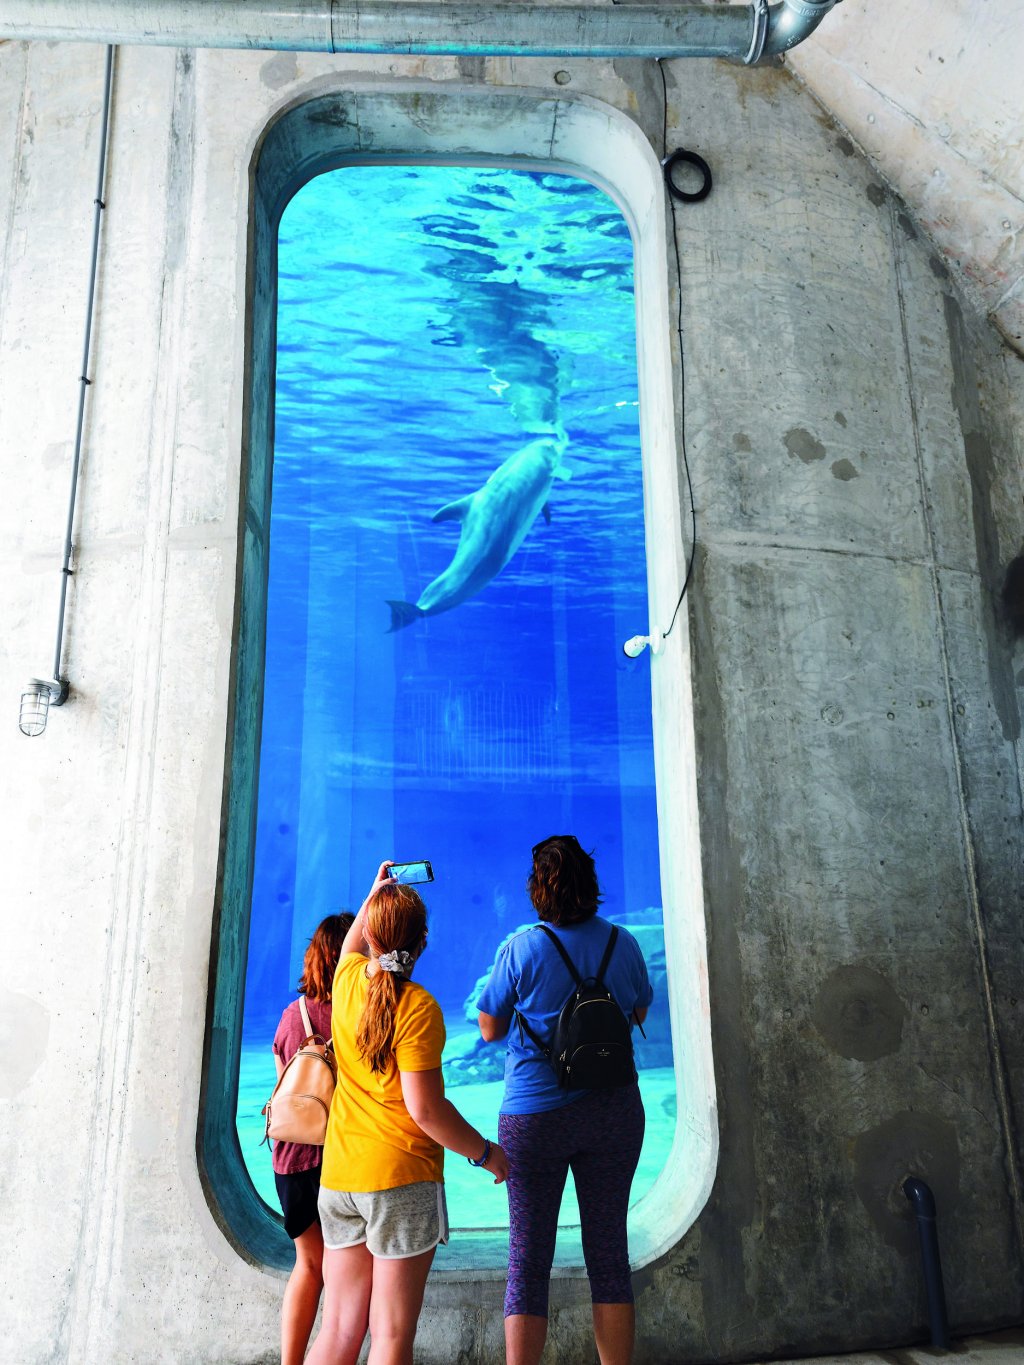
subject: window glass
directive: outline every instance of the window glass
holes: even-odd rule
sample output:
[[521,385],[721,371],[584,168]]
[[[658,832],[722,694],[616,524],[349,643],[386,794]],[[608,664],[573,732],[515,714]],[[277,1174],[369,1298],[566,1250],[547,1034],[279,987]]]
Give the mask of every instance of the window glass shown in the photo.
[[[381,858],[431,860],[436,880],[426,890],[431,944],[416,973],[446,1010],[446,1091],[469,1118],[493,1136],[500,1101],[503,1046],[480,1043],[472,1003],[502,938],[534,918],[525,889],[532,845],[547,834],[572,832],[595,854],[606,916],[628,926],[640,940],[658,993],[637,1052],[649,1123],[633,1202],[649,1189],[665,1161],[675,1128],[675,1097],[665,980],[648,656],[628,660],[621,644],[648,622],[631,239],[621,212],[603,192],[578,177],[501,168],[359,165],[317,176],[288,205],[279,230],[276,402],[265,669],[256,842],[237,1121],[243,1156],[259,1193],[278,1207],[259,1111],[273,1083],[272,1033],[295,988],[307,939],[324,915],[358,906]],[[472,1228],[507,1227],[506,1194],[451,1157],[446,1170],[452,1224]],[[578,1222],[570,1181],[560,1222]]]

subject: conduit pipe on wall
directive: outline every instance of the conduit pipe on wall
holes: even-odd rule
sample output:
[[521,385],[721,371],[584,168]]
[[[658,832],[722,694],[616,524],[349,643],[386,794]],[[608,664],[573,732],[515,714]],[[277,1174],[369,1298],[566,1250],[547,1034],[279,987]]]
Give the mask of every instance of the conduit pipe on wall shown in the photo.
[[361,54],[480,55],[679,58],[684,57],[731,57],[751,64],[794,47],[812,32],[838,0],[758,0],[750,6],[690,4],[566,5],[439,3],[435,0],[225,0],[4,0],[0,17],[0,40],[63,40],[187,47],[287,50]]
[[96,189],[93,204],[93,224],[91,254],[88,276],[86,311],[73,458],[61,574],[61,585],[52,679],[31,679],[22,696],[19,725],[23,733],[31,737],[42,734],[46,727],[49,707],[63,705],[69,695],[69,684],[61,675],[61,670],[68,583],[73,572],[71,565],[78,481],[82,450],[87,388],[92,384],[88,376],[93,322],[102,214],[105,208],[105,188],[113,73],[114,47],[108,45],[105,62],[101,127]]

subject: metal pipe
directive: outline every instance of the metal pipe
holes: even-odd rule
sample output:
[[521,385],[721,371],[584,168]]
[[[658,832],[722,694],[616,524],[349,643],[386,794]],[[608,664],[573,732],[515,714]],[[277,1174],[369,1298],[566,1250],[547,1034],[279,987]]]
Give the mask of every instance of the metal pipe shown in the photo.
[[943,1348],[949,1348],[949,1335],[946,1305],[937,1237],[935,1200],[929,1186],[918,1178],[908,1177],[901,1188],[915,1211],[925,1280],[932,1345]]
[[[112,83],[114,47],[108,45],[106,53],[99,161],[95,196],[91,259],[89,269],[86,314],[72,473],[63,557],[59,612],[53,671],[53,679],[61,680],[61,662],[68,581],[72,572],[70,564],[72,554],[74,521],[84,425],[86,391],[91,382],[88,375],[99,247],[101,216],[105,207],[104,196]],[[59,697],[51,698],[51,705],[62,705],[67,693],[66,686]]]
[[64,40],[193,47],[317,51],[356,54],[491,55],[586,57],[731,57],[753,64],[762,56],[786,51],[812,32],[838,0],[784,0],[769,7],[761,0],[751,5],[655,4],[540,5],[509,3],[488,6],[460,0],[442,4],[432,0],[63,0],[4,0],[0,21],[0,40]]
[[770,6],[767,38],[764,49],[764,55],[778,55],[791,49],[808,37],[818,26],[837,0],[786,0],[781,4]]

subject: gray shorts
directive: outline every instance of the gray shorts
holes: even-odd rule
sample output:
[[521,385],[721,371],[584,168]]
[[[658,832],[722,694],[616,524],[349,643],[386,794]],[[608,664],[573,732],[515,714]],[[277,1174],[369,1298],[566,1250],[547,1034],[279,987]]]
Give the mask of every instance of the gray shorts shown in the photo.
[[449,1230],[444,1184],[439,1182],[418,1182],[377,1192],[339,1192],[320,1187],[318,1206],[325,1248],[335,1250],[365,1244],[372,1255],[384,1259],[401,1259],[419,1255],[448,1240]]

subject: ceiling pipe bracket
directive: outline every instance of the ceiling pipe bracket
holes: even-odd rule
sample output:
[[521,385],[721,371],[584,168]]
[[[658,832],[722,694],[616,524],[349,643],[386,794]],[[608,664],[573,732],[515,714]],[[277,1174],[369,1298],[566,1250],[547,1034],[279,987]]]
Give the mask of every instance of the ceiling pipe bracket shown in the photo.
[[751,7],[752,34],[750,47],[744,59],[744,65],[754,65],[759,61],[763,53],[767,38],[770,19],[770,14],[768,0],[755,0]]

